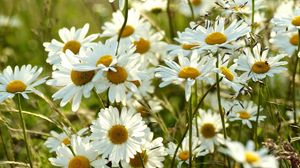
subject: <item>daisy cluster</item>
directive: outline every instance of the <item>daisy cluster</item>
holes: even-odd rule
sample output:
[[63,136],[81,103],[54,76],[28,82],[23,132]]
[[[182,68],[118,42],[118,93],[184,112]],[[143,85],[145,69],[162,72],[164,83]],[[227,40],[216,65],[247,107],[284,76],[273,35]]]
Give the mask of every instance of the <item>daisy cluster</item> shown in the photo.
[[[51,66],[53,71],[50,78],[38,79],[43,69],[29,65],[15,68],[7,67],[0,76],[0,102],[13,97],[17,94],[29,99],[27,94],[32,92],[40,96],[45,96],[34,87],[44,83],[58,90],[52,96],[53,101],[59,101],[61,108],[71,103],[71,111],[76,112],[82,110],[82,100],[91,98],[94,93],[101,107],[92,123],[78,131],[65,126],[60,132],[52,131],[45,144],[52,156],[49,160],[53,166],[69,168],[110,167],[119,167],[148,168],[172,166],[182,167],[187,165],[190,167],[200,160],[218,153],[217,161],[225,154],[229,165],[234,162],[246,168],[275,168],[279,167],[276,157],[263,147],[257,148],[262,144],[258,140],[257,130],[269,117],[261,103],[261,87],[275,76],[287,72],[287,59],[297,57],[300,49],[300,8],[295,6],[294,2],[284,3],[278,8],[270,22],[272,27],[269,41],[260,35],[266,30],[265,17],[262,11],[266,7],[263,0],[178,0],[178,11],[191,20],[185,30],[177,32],[177,37],[168,38],[165,32],[152,23],[146,14],[151,13],[157,14],[167,11],[169,7],[168,0],[134,1],[128,4],[128,0],[109,0],[111,4],[118,3],[119,7],[112,15],[112,19],[103,24],[101,32],[90,34],[88,23],[80,28],[71,27],[58,30],[59,39],[54,39],[43,44],[48,55],[46,62]],[[175,109],[166,99],[177,96],[164,94],[166,86],[178,89],[178,95],[183,92],[181,99],[189,108]],[[244,141],[231,137],[228,130],[234,129],[237,123],[243,128],[254,132],[254,141],[248,139]],[[174,117],[178,121],[172,130],[160,115],[162,111],[178,113]],[[158,125],[164,135],[156,134]],[[180,133],[180,127],[186,128],[185,134]],[[188,111],[185,119],[181,111]],[[251,96],[258,95],[258,101]],[[178,141],[177,135],[183,135]],[[157,89],[163,93],[158,94]],[[208,100],[204,101],[206,95]]]

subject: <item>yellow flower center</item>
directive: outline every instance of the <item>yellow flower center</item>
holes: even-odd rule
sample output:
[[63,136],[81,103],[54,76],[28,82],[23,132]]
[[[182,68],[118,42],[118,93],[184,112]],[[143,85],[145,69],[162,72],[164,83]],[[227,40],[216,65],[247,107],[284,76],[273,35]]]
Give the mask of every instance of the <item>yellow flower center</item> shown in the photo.
[[90,82],[93,78],[95,74],[95,71],[78,71],[72,70],[71,73],[71,79],[74,84],[78,86],[81,86],[86,84]]
[[14,93],[21,92],[25,91],[27,87],[25,83],[20,80],[13,80],[9,82],[6,87],[6,91],[10,93]]
[[71,143],[69,138],[64,138],[62,142],[64,145],[70,145]]
[[[148,157],[146,153],[146,151],[142,151],[142,153],[137,153],[135,156],[134,154],[134,158],[131,158],[129,163],[131,167],[136,168],[141,168],[144,164],[145,166],[148,160]],[[143,160],[143,165],[142,163]],[[142,158],[142,162],[141,160]]]
[[252,71],[255,73],[260,74],[262,74],[268,72],[270,69],[270,67],[267,61],[257,61],[259,62],[255,62],[252,67],[251,70]]
[[234,76],[232,72],[226,67],[220,67],[220,69],[222,73],[225,77],[227,79],[230,81],[233,81],[234,80]]
[[191,2],[194,6],[198,6],[201,5],[202,1],[203,0],[192,0]]
[[142,84],[137,80],[132,80],[134,81],[129,81],[132,83],[136,85],[136,87],[138,87]]
[[252,164],[260,160],[260,157],[257,153],[253,152],[245,152],[245,158],[248,163]]
[[88,168],[92,167],[90,165],[90,161],[84,156],[76,156],[74,157],[69,161],[68,168]]
[[222,33],[218,32],[214,32],[210,34],[206,37],[205,42],[210,45],[221,44],[225,43],[227,41],[227,37]]
[[291,23],[295,26],[300,26],[300,16],[297,16],[293,18]]
[[138,53],[143,54],[147,52],[148,50],[149,52],[150,47],[150,43],[149,41],[142,38],[141,37],[139,41],[135,41],[134,44],[136,47],[136,51],[134,52]]
[[102,64],[107,67],[112,63],[113,59],[114,58],[110,55],[105,55],[103,56],[102,56],[97,60],[96,65],[98,65]]
[[199,72],[196,68],[190,67],[183,67],[180,71],[178,75],[180,78],[185,78],[185,79],[189,78],[193,79],[197,78],[200,74],[201,76],[201,72]]
[[215,136],[216,134],[216,130],[215,126],[211,123],[207,123],[203,124],[200,131],[204,138],[211,138]]
[[122,37],[124,38],[129,36],[133,34],[135,30],[134,29],[132,26],[128,25],[127,24],[124,28],[122,33],[121,36]]
[[81,45],[78,41],[74,40],[70,40],[72,41],[69,41],[65,44],[63,48],[63,52],[66,52],[67,49],[71,50],[74,54],[77,54],[79,52]]
[[109,81],[115,84],[119,84],[125,82],[128,76],[128,75],[126,71],[123,67],[117,66],[115,67],[116,71],[109,70],[107,73],[107,77]]
[[298,34],[294,34],[290,39],[290,41],[289,41],[292,45],[297,46],[298,46],[299,38]]
[[127,141],[128,137],[128,132],[126,128],[124,127],[126,126],[120,125],[116,125],[112,126],[108,132],[108,136],[110,140],[113,144],[121,144]]
[[190,50],[195,47],[196,47],[200,46],[197,44],[184,44],[180,47],[182,47],[182,49],[186,50]]
[[189,151],[181,151],[178,155],[179,159],[183,161],[185,161],[189,159]]
[[248,119],[252,116],[246,111],[241,111],[239,112],[238,113],[240,118],[243,119]]

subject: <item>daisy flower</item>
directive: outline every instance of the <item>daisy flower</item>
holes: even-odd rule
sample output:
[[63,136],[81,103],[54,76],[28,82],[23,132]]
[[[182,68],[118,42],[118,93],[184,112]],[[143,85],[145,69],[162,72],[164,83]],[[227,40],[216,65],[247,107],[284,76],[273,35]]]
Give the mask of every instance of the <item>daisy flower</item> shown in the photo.
[[206,26],[204,27],[193,22],[190,25],[191,28],[187,28],[183,33],[182,35],[185,40],[190,42],[188,43],[190,44],[199,43],[201,47],[200,46],[198,50],[204,50],[208,51],[215,52],[220,48],[234,48],[234,46],[230,43],[246,35],[250,32],[250,28],[248,24],[243,20],[233,20],[229,26],[225,28],[225,18],[219,17],[216,19],[214,27],[210,21],[206,21]]
[[[189,164],[189,158],[192,157],[193,157],[193,159],[200,156],[205,156],[209,152],[198,143],[199,141],[197,137],[192,137],[193,142],[192,147],[192,156],[190,156],[189,151],[189,138],[187,137],[186,136],[183,140],[181,145],[178,151],[176,156],[176,160],[180,163],[176,166],[180,168],[183,163]],[[171,141],[168,145],[167,152],[171,158],[172,156],[173,158],[176,149],[177,147],[177,145],[172,142]]]
[[[123,30],[121,37],[123,39],[130,39],[134,37],[139,37],[144,30],[150,30],[151,25],[142,18],[141,17],[139,12],[133,9],[128,10],[128,18],[127,24]],[[122,27],[124,21],[124,17],[121,11],[116,12],[111,15],[113,15],[112,22],[106,22],[102,28],[103,30],[103,34],[102,32],[101,37],[110,37],[117,38]]]
[[74,65],[79,64],[80,62],[79,58],[74,55],[71,51],[67,51],[65,55],[61,57],[62,59],[62,63],[59,67],[58,65],[58,70],[57,70],[52,73],[52,77],[53,79],[47,81],[47,84],[52,86],[61,87],[63,87],[53,95],[52,94],[52,98],[55,100],[61,99],[60,107],[61,106],[62,107],[72,100],[72,111],[77,111],[79,108],[81,100],[83,96],[86,98],[90,97],[90,93],[91,91],[97,84],[98,83],[93,80],[95,77],[95,72],[94,70],[86,71],[77,71]]
[[[69,146],[71,144],[71,140],[72,130],[71,132],[70,128],[65,127],[64,126],[63,131],[64,132],[58,133],[55,131],[50,131],[51,137],[48,137],[45,143],[44,144],[48,149],[49,147],[50,152],[54,152],[55,151],[60,147],[61,147],[63,143],[65,146]],[[76,135],[81,136],[87,131],[87,128],[84,128],[77,132]]]
[[48,63],[55,66],[54,67],[55,69],[57,65],[61,63],[61,59],[60,55],[63,55],[68,49],[76,55],[81,51],[79,50],[84,50],[88,48],[93,45],[93,41],[99,36],[98,34],[94,34],[87,36],[86,36],[88,32],[89,28],[89,24],[85,24],[84,27],[76,30],[75,27],[70,28],[72,29],[63,28],[58,31],[58,33],[62,41],[62,42],[58,41],[54,39],[51,42],[47,42],[43,43],[43,45],[48,53],[47,63]]
[[241,55],[238,59],[235,60],[238,66],[237,69],[245,72],[240,76],[243,78],[248,79],[252,79],[253,81],[257,81],[262,80],[268,76],[271,77],[275,74],[281,73],[283,71],[287,70],[286,68],[281,66],[288,64],[287,63],[286,61],[279,61],[287,55],[281,54],[274,57],[267,57],[269,49],[263,50],[261,53],[261,46],[262,45],[258,44],[253,48],[253,52],[252,54],[251,49],[247,48],[244,50],[245,54]]
[[[217,3],[225,9],[226,13],[231,14],[231,13],[246,14],[251,14],[252,10],[252,0],[221,0]],[[257,11],[259,9],[263,8],[262,2],[264,1],[260,0],[255,0],[255,5],[254,3],[255,11]]]
[[224,153],[232,157],[234,160],[243,165],[244,168],[278,168],[279,166],[277,161],[275,157],[271,155],[268,155],[268,150],[264,148],[261,149],[257,151],[255,149],[255,145],[253,141],[248,141],[246,147],[244,147],[244,145],[239,142],[226,142],[225,146],[226,144],[227,149],[224,150]]
[[[215,0],[190,0],[193,10],[195,16],[199,16],[207,14],[210,9],[215,5]],[[182,14],[186,16],[190,16],[192,15],[190,7],[187,0],[180,0],[179,10]]]
[[124,106],[120,112],[117,108],[111,106],[105,109],[101,109],[98,119],[92,123],[91,130],[91,139],[93,139],[94,144],[94,148],[104,157],[108,157],[110,161],[114,163],[118,163],[119,161],[124,160],[129,164],[130,158],[134,158],[137,152],[142,153],[141,147],[145,134],[145,130],[147,127],[142,119],[141,115],[137,113],[132,109],[127,110]]
[[[225,103],[224,106],[226,113],[229,113],[228,117],[229,121],[240,121],[243,123],[241,124],[247,125],[251,130],[252,126],[251,122],[255,122],[257,117],[257,105],[256,105],[251,101],[245,101],[241,102],[235,101],[233,102],[232,102],[226,107]],[[258,121],[260,122],[264,120],[267,117],[265,116],[259,115]],[[260,112],[263,110],[261,107]]]
[[135,2],[133,3],[133,7],[137,10],[142,11],[151,12],[155,14],[158,14],[164,11],[166,11],[167,5],[167,0],[153,0],[149,1],[150,0],[146,1],[145,1],[141,3],[142,2]]
[[282,3],[282,4],[277,10],[275,14],[273,19],[271,21],[274,26],[274,29],[277,30],[282,31],[289,30],[300,29],[300,8],[298,7],[297,6],[294,10],[294,6],[293,2],[289,2],[291,3]]
[[156,71],[156,76],[162,79],[162,83],[158,86],[160,87],[164,87],[172,83],[178,84],[185,84],[185,97],[186,101],[188,101],[191,95],[191,87],[194,85],[195,81],[199,81],[203,80],[208,81],[210,84],[212,80],[210,77],[210,74],[215,71],[215,59],[210,57],[206,57],[202,58],[199,62],[199,57],[197,53],[198,52],[193,52],[192,57],[191,55],[190,59],[181,55],[178,56],[179,64],[173,61],[169,60],[164,60],[168,67],[162,66],[160,66]]
[[292,32],[279,33],[273,32],[271,33],[271,37],[270,42],[277,48],[285,53],[290,57],[294,54],[298,47],[299,37],[299,36],[297,31],[290,31]]
[[35,87],[45,82],[47,77],[37,80],[37,79],[42,72],[43,68],[39,68],[35,66],[33,67],[30,65],[23,65],[23,66],[19,68],[19,66],[15,66],[13,70],[10,66],[6,67],[0,75],[0,103],[7,99],[13,98],[16,94],[18,94],[22,95],[25,99],[29,99],[28,95],[27,94],[32,92],[38,95],[42,95],[41,91],[36,90]]
[[56,154],[56,158],[49,158],[49,162],[50,161],[52,165],[65,168],[76,168],[81,167],[79,168],[102,167],[108,167],[105,165],[109,162],[107,160],[99,158],[99,156],[94,147],[88,140],[85,140],[78,136],[72,136],[71,141],[70,148],[64,145],[63,145],[57,149]]
[[[162,168],[164,167],[163,162],[167,154],[165,150],[165,148],[163,144],[163,138],[160,137],[155,139],[153,138],[154,134],[151,132],[149,128],[147,128],[146,131],[146,136],[142,146],[142,152],[140,153],[135,154],[134,156],[135,157],[130,159],[129,163],[123,162],[122,161],[122,166],[125,168],[130,168],[130,167],[134,168],[141,167],[149,168]],[[143,163],[142,164],[140,157],[141,159],[142,157]]]
[[98,81],[101,81],[95,87],[98,93],[102,93],[108,89],[108,97],[110,102],[122,102],[125,106],[127,98],[126,94],[129,92],[137,92],[137,84],[138,86],[141,82],[141,81],[145,76],[144,72],[139,70],[140,66],[140,61],[139,54],[134,54],[135,48],[132,46],[127,46],[127,48],[126,52],[121,52],[125,54],[118,56],[117,63],[107,71],[103,71],[102,75],[99,79]]
[[199,117],[197,117],[198,128],[194,128],[194,129],[198,129],[192,132],[194,133],[196,137],[196,133],[198,130],[199,134],[199,140],[201,141],[201,145],[211,153],[214,151],[214,145],[224,144],[224,138],[223,134],[220,133],[222,129],[222,124],[221,120],[220,115],[212,112],[211,110],[205,111],[201,109],[199,111]]

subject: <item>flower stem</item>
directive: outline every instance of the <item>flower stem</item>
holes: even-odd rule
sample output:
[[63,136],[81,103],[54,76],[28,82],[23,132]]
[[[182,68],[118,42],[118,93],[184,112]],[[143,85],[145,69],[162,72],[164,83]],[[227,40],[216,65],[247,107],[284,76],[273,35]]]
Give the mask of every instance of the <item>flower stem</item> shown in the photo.
[[168,0],[167,3],[167,12],[169,25],[169,29],[170,37],[173,42],[174,39],[174,30],[172,16],[173,18],[171,8],[171,0]]
[[259,84],[258,93],[258,101],[257,114],[256,119],[254,133],[254,137],[253,137],[255,144],[257,150],[258,147],[258,125],[260,112],[261,98],[261,88],[262,90],[261,86],[263,85]]
[[26,129],[25,121],[24,121],[22,112],[21,101],[21,95],[19,94],[17,94],[18,100],[19,116],[20,114],[21,125],[23,133],[25,144],[26,147],[28,160],[31,168],[33,168],[33,164],[32,162],[31,155],[28,142],[27,138]]
[[189,129],[189,168],[192,168],[192,157],[193,159],[192,150],[192,123],[193,119],[192,112],[192,99],[193,101],[192,97],[194,96],[191,96],[189,103],[189,125],[188,123]]
[[195,20],[195,17],[193,7],[191,1],[192,0],[187,0],[188,2],[189,7],[191,12],[191,16],[193,21]]
[[254,24],[255,10],[255,0],[252,0],[252,11],[251,24],[251,31],[253,34],[254,28]]
[[[298,63],[299,61],[299,57],[298,55],[300,51],[300,40],[298,42],[298,50],[297,50],[295,63],[294,66],[295,64],[293,71],[294,69],[292,79],[293,87],[292,85],[293,91],[293,104],[294,116],[293,114],[294,120],[294,124],[297,124],[296,103],[296,82],[295,78],[296,76]],[[298,34],[299,40],[300,38],[300,29],[298,29]]]
[[118,53],[118,49],[120,44],[119,45],[121,38],[121,36],[124,30],[127,23],[128,17],[128,0],[125,0],[125,8],[124,6],[125,12],[124,21],[120,30],[117,41],[118,41],[116,52],[116,55]]
[[144,160],[141,155],[142,154],[138,153],[138,156],[141,162],[142,168],[145,168],[144,164]]
[[102,99],[99,94],[98,94],[96,90],[94,90],[94,94],[95,94],[99,102],[101,107],[99,108],[104,109],[105,107],[105,106]]

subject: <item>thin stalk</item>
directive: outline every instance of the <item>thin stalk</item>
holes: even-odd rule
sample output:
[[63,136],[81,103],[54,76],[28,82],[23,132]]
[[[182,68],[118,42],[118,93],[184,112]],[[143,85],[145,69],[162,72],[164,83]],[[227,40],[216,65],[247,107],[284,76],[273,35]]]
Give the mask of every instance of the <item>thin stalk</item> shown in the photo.
[[173,21],[172,17],[171,4],[171,0],[168,0],[167,5],[167,13],[168,17],[169,29],[170,37],[173,42],[174,39],[174,32]]
[[255,0],[252,0],[252,11],[251,24],[251,31],[253,34],[254,28],[254,24],[255,10]]
[[257,150],[258,146],[258,124],[260,112],[261,100],[261,88],[262,90],[261,86],[263,85],[259,84],[258,97],[258,102],[257,113],[255,125],[254,132],[254,138],[253,138],[256,145],[255,144]]
[[189,118],[189,125],[188,123],[189,129],[189,167],[192,168],[192,157],[193,159],[192,150],[192,123],[193,119],[192,112],[192,103],[193,101],[192,96],[191,96],[189,104],[189,116],[188,114]]
[[124,21],[119,33],[117,41],[118,41],[116,52],[117,55],[118,52],[119,45],[121,38],[121,36],[124,30],[127,23],[128,17],[128,0],[125,0],[125,8],[124,6],[125,12]]
[[[182,137],[181,138],[177,146],[173,155],[173,157],[171,163],[171,168],[174,168],[175,166],[175,159],[180,146],[181,146],[182,143],[189,129],[189,125],[188,125],[185,130]],[[192,118],[194,118],[198,111],[198,110],[203,102],[205,98],[211,90],[215,88],[216,84],[216,83],[210,87],[202,96],[199,101],[196,107],[193,111],[192,116]]]
[[[294,66],[295,64],[293,71],[294,69],[292,78],[293,88],[293,104],[294,116],[293,114],[294,120],[294,124],[297,124],[297,120],[296,107],[296,82],[295,78],[296,76],[298,63],[299,61],[299,57],[298,55],[300,51],[300,40],[299,40],[298,44],[298,48],[296,56],[296,60]],[[298,33],[299,39],[300,39],[300,29],[298,29]]]
[[20,114],[21,125],[23,132],[24,139],[27,152],[27,155],[29,163],[31,168],[33,168],[33,164],[32,162],[31,155],[29,147],[29,145],[26,132],[26,127],[25,122],[23,118],[21,103],[21,98],[20,94],[17,94],[18,100],[19,116]]
[[143,157],[142,159],[140,152],[139,154],[138,152],[138,155],[142,165],[142,168],[145,168],[144,163]]
[[191,1],[192,0],[187,0],[188,2],[189,7],[191,12],[191,16],[193,21],[195,20],[195,17],[193,7]]
[[105,108],[105,106],[102,99],[98,93],[97,94],[96,90],[93,90],[95,95],[97,98],[99,102],[101,107],[100,106],[101,109]]

